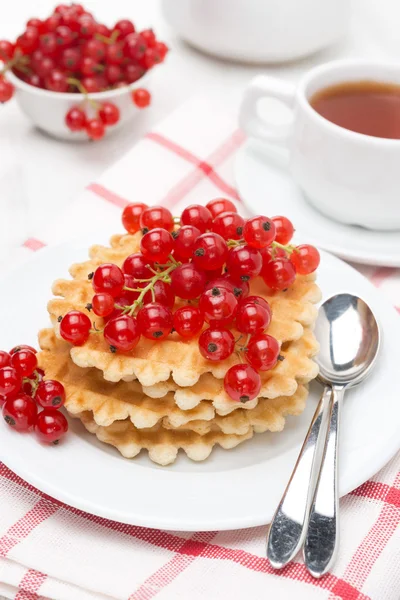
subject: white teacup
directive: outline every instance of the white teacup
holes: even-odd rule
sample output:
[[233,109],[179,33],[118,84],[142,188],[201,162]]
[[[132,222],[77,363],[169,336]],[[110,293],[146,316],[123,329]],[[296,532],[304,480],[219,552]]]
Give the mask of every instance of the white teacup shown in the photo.
[[[400,228],[400,140],[374,137],[354,132],[334,124],[317,113],[309,103],[309,99],[318,91],[332,85],[347,82],[369,80],[387,83],[400,84],[400,66],[396,64],[385,64],[356,60],[344,60],[331,62],[313,69],[307,73],[296,87],[282,80],[265,76],[257,76],[247,88],[240,111],[240,123],[247,134],[270,144],[274,144],[288,148],[290,171],[312,204],[326,215],[340,222],[359,225],[372,229],[391,230]],[[290,125],[285,126],[269,123],[258,114],[258,101],[262,98],[275,98],[293,110],[293,119]]]

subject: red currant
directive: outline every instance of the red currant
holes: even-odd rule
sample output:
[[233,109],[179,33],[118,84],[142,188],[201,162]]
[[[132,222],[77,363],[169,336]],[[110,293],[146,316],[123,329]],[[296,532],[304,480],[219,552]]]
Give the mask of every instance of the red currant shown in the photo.
[[156,37],[153,30],[152,29],[148,29],[140,32],[140,34],[143,40],[144,40],[148,47],[154,47],[156,43]]
[[225,264],[228,254],[228,247],[224,239],[218,234],[210,232],[211,233],[205,233],[199,236],[194,244],[193,259],[194,264],[199,268],[206,271],[220,268]]
[[161,228],[171,232],[174,226],[174,222],[173,217],[171,213],[167,208],[160,206],[151,206],[153,207],[148,207],[141,213],[140,220],[140,226],[142,229],[149,230],[157,228]]
[[205,291],[201,296],[199,302],[199,308],[204,317],[205,320],[213,326],[217,327],[229,325],[233,320],[236,314],[238,303],[234,293],[224,288],[219,288],[215,287],[210,290]]
[[55,13],[49,17],[44,21],[44,27],[46,32],[54,32],[57,27],[61,24],[62,20],[62,18],[60,14]]
[[262,267],[262,259],[260,253],[254,248],[245,244],[244,246],[238,246],[230,249],[228,255],[226,263],[229,275],[234,281],[247,281],[259,275]]
[[81,38],[89,39],[89,38],[93,37],[96,32],[97,28],[97,24],[91,16],[87,15],[81,15],[78,19],[78,23],[79,33]]
[[109,64],[105,66],[104,74],[106,79],[109,84],[113,85],[118,82],[122,80],[123,72],[121,66],[113,64]]
[[283,290],[289,287],[294,283],[296,276],[296,270],[290,260],[282,258],[283,259],[276,259],[264,264],[261,273],[261,275],[266,285],[273,290]]
[[[44,78],[48,77],[50,74],[55,68],[55,63],[53,59],[49,56],[43,56],[36,64],[36,71],[39,76],[39,77]],[[40,53],[39,49],[37,52]]]
[[37,417],[37,406],[34,400],[29,395],[20,393],[16,397],[7,399],[2,409],[3,418],[7,423],[9,425],[18,431],[28,431],[32,429],[35,424]]
[[126,258],[122,266],[122,271],[126,274],[132,275],[134,279],[147,279],[151,278],[154,274],[149,268],[152,264],[140,253],[134,253]]
[[161,57],[158,52],[156,48],[148,48],[145,52],[144,56],[141,60],[141,66],[142,64],[147,71],[157,64],[161,62]]
[[20,390],[22,383],[22,378],[17,371],[13,368],[7,366],[0,369],[0,395],[6,397],[10,397],[16,394]]
[[64,405],[65,401],[65,390],[63,385],[59,382],[55,380],[47,380],[41,382],[38,387],[36,392],[35,399],[36,401],[42,408],[55,410],[59,408]]
[[262,306],[270,315],[271,318],[272,314],[270,306],[268,302],[263,298],[259,296],[253,295],[252,296],[248,296],[240,301],[240,306],[244,306],[246,304],[254,304]]
[[106,38],[109,38],[111,35],[111,31],[106,25],[98,23],[96,32]]
[[104,331],[104,337],[109,344],[112,351],[119,350],[125,352],[129,352],[136,346],[139,341],[140,337],[139,323],[135,318],[127,315],[121,315],[107,322]]
[[161,264],[166,263],[173,249],[173,239],[170,233],[165,229],[158,227],[147,232],[142,238],[140,244],[140,248],[141,252],[146,259],[151,262],[157,262]]
[[113,312],[114,308],[114,297],[108,293],[99,293],[94,295],[91,302],[93,311],[96,315],[101,317],[105,317],[109,315]]
[[61,93],[62,92],[66,92],[68,88],[68,84],[66,74],[59,69],[53,69],[50,73],[45,79],[45,86],[48,90]]
[[191,225],[195,227],[202,233],[206,232],[206,231],[211,229],[212,221],[212,216],[209,210],[205,207],[201,205],[191,205],[183,210],[181,217],[181,221],[182,225]]
[[8,101],[12,98],[14,91],[14,87],[10,82],[5,79],[0,77],[0,103],[4,103]]
[[12,59],[14,52],[14,45],[10,42],[6,40],[0,40],[0,61],[5,62],[7,62]]
[[29,350],[21,350],[14,353],[11,357],[11,367],[13,367],[21,377],[28,377],[33,373],[37,366],[37,361],[36,354]]
[[151,99],[151,95],[146,89],[142,88],[138,88],[132,92],[132,99],[134,104],[140,109],[145,108],[150,105]]
[[65,118],[65,122],[68,128],[72,131],[81,131],[85,129],[86,125],[86,116],[83,110],[76,107],[72,107],[68,112]]
[[187,260],[191,258],[193,253],[194,245],[197,239],[201,233],[199,229],[191,225],[185,225],[172,234],[175,240],[175,257],[179,260]]
[[93,274],[92,281],[93,288],[96,293],[104,292],[108,293],[114,297],[118,296],[121,293],[124,286],[124,276],[122,270],[117,265],[110,263],[106,263],[99,266]]
[[276,216],[272,218],[272,220],[275,226],[276,233],[275,237],[275,241],[283,245],[287,245],[292,238],[294,233],[294,229],[293,225],[289,219],[284,216]]
[[185,263],[172,271],[171,276],[171,286],[174,294],[183,299],[190,300],[197,298],[203,291],[206,281],[206,276],[204,272],[200,270],[193,263]]
[[271,219],[264,216],[256,216],[247,220],[244,227],[243,236],[247,244],[252,247],[258,249],[271,245],[275,238],[275,226]]
[[85,314],[79,311],[74,310],[67,313],[62,319],[60,323],[60,334],[62,338],[76,346],[82,345],[86,342],[90,335],[91,323],[89,317]]
[[105,127],[103,123],[100,119],[94,119],[87,120],[86,127],[86,132],[89,138],[93,140],[99,140],[103,138],[105,134]]
[[23,34],[18,37],[16,41],[16,46],[25,54],[30,54],[38,47],[39,41],[39,34],[38,30],[34,27],[28,26]]
[[122,216],[122,223],[124,227],[129,233],[133,234],[140,230],[140,218],[144,210],[145,210],[149,207],[143,203],[133,203],[126,206],[123,211]]
[[10,354],[4,351],[0,351],[0,369],[2,369],[2,368],[10,365]]
[[161,62],[164,60],[169,50],[168,46],[163,42],[157,42],[155,46],[155,49],[160,57]]
[[41,51],[42,51],[44,55],[54,57],[58,49],[57,45],[56,36],[54,33],[49,31],[49,32],[41,36],[39,42],[39,47]]
[[44,409],[37,417],[35,427],[35,433],[41,443],[49,443],[54,445],[58,444],[61,438],[65,435],[68,430],[68,423],[66,417],[61,412],[47,409]]
[[252,336],[247,346],[245,355],[246,359],[252,367],[258,371],[264,371],[272,369],[277,364],[280,349],[279,344],[275,338],[267,334],[261,333]]
[[135,32],[135,28],[133,24],[130,20],[124,19],[117,22],[112,30],[119,33],[118,39],[121,39]]
[[[145,295],[143,299],[144,304],[155,302],[163,305],[171,309],[173,308],[175,301],[175,295],[171,285],[161,280],[159,280],[154,283],[153,290],[149,290]],[[145,287],[147,283],[143,282],[138,287]]]
[[10,351],[9,354],[12,355],[15,353],[20,351],[21,350],[28,350],[34,353],[35,354],[37,353],[36,349],[29,345],[23,344],[13,347]]
[[100,70],[100,64],[94,59],[88,56],[84,56],[82,59],[80,67],[81,71],[84,76],[93,76],[97,74]]
[[320,262],[320,255],[318,251],[314,246],[308,245],[302,245],[295,247],[293,252],[291,253],[290,258],[291,263],[293,264],[297,273],[301,275],[306,275],[310,274],[315,271],[318,267]]
[[134,61],[138,61],[143,58],[147,48],[147,44],[141,35],[137,33],[131,33],[126,36],[124,40],[124,52],[127,57],[134,60]]
[[65,48],[73,44],[74,39],[74,35],[71,29],[64,25],[60,25],[55,29],[56,41],[59,48]]
[[128,83],[133,83],[140,79],[143,75],[144,75],[145,71],[140,65],[133,64],[131,63],[124,66],[124,77]]
[[253,334],[261,332],[269,326],[271,319],[271,311],[266,309],[265,307],[259,304],[247,302],[247,298],[244,302],[239,304],[238,310],[236,316],[236,325],[238,330],[242,333]]
[[190,338],[196,335],[202,329],[204,321],[203,317],[200,311],[196,306],[188,305],[180,308],[173,314],[173,327],[180,336],[184,338]]
[[92,38],[87,41],[82,47],[82,51],[84,56],[88,56],[98,62],[102,61],[105,57],[106,53],[106,47],[105,43],[98,39]]
[[231,399],[240,402],[245,403],[257,397],[261,388],[261,379],[258,373],[250,365],[242,364],[238,364],[231,367],[227,372],[224,379],[224,386],[225,390]]
[[105,125],[111,126],[116,124],[120,119],[120,113],[119,109],[116,105],[109,102],[104,103],[99,111],[99,116],[102,121]]
[[233,352],[235,347],[235,342],[233,334],[229,330],[223,329],[211,329],[211,328],[203,331],[199,338],[199,346],[200,352],[205,359],[212,361],[219,361],[224,360],[230,356]]
[[141,308],[137,314],[137,318],[140,332],[147,338],[153,340],[160,340],[168,336],[171,331],[173,324],[173,317],[171,311],[166,307],[157,303],[149,303]]
[[106,63],[111,64],[120,65],[124,60],[125,56],[124,55],[124,47],[122,43],[117,42],[106,46]]
[[43,33],[44,31],[44,24],[42,20],[38,18],[32,18],[27,21],[27,27],[33,27],[37,29],[39,33]]
[[207,203],[206,207],[210,212],[213,218],[217,217],[220,214],[226,212],[238,212],[235,206],[230,200],[223,198],[217,198]]
[[60,56],[59,63],[62,67],[68,71],[78,71],[81,66],[82,57],[80,49],[75,47],[65,48],[62,52]]
[[244,219],[236,212],[224,212],[215,217],[212,226],[212,231],[222,236],[226,240],[230,239],[237,240],[241,239],[243,236]]

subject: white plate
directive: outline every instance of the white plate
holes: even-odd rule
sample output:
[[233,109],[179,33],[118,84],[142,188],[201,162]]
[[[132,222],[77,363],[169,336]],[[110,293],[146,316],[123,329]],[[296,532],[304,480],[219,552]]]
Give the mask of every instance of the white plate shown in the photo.
[[[44,492],[68,504],[91,513],[125,523],[176,530],[217,530],[255,526],[269,522],[292,468],[315,407],[320,388],[318,384],[313,384],[306,410],[302,416],[288,419],[287,426],[282,433],[255,435],[253,439],[228,452],[217,447],[207,461],[197,464],[181,454],[173,467],[161,468],[151,462],[145,452],[133,460],[124,459],[114,448],[102,444],[76,420],[71,420],[71,430],[59,447],[41,446],[32,435],[21,435],[0,422],[0,459],[21,477]],[[394,381],[398,370],[398,341],[400,337],[400,319],[394,310],[364,277],[338,259],[323,252],[319,281],[325,298],[335,293],[346,291],[360,295],[369,303],[379,319],[384,335],[381,357],[367,384],[349,392],[344,404],[340,456],[340,494],[348,493],[378,471],[394,454],[400,445],[400,405]],[[1,282],[1,298],[2,308],[0,316],[1,348],[9,348],[18,343],[35,343],[38,329],[49,324],[46,308],[52,280],[67,275],[67,268],[71,263],[85,259],[92,238],[38,252],[29,263],[9,273]]]
[[361,263],[388,266],[400,266],[400,232],[374,231],[355,226],[345,225],[330,219],[319,212],[307,202],[300,188],[295,184],[286,167],[285,154],[280,155],[274,148],[269,152],[262,144],[254,140],[248,140],[238,153],[235,168],[235,174],[238,191],[248,209],[253,213],[273,215],[285,215],[292,219],[297,231],[297,237],[344,258]]

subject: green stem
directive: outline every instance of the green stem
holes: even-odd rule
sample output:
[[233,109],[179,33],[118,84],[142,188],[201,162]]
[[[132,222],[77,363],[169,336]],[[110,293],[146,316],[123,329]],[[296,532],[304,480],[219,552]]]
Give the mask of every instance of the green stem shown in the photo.
[[286,245],[286,246],[278,242],[274,241],[273,243],[272,241],[272,247],[275,248],[279,248],[283,250],[289,254],[289,255],[296,250],[295,246],[288,244],[290,245]]
[[92,99],[89,95],[86,89],[82,84],[81,81],[75,78],[72,77],[67,79],[67,82],[71,85],[77,88],[80,93],[85,96],[85,98],[88,102],[93,108],[93,109],[97,111],[100,107],[100,104]]
[[131,316],[133,315],[137,307],[141,305],[143,302],[144,297],[148,291],[152,291],[152,296],[154,299],[154,290],[153,292],[154,285],[157,281],[161,280],[166,282],[170,281],[169,274],[179,265],[175,264],[171,264],[165,271],[156,274],[150,279],[141,281],[148,281],[148,284],[142,289],[140,294],[138,298],[134,301],[132,305],[125,307],[125,311]]

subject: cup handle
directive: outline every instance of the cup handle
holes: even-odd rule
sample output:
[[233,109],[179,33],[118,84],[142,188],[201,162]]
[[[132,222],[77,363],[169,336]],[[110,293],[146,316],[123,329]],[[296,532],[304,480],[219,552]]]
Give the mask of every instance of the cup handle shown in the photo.
[[293,111],[295,96],[295,86],[283,80],[266,76],[256,76],[250,83],[245,92],[240,109],[239,118],[239,122],[242,129],[250,136],[258,139],[276,144],[285,146],[292,128],[292,124],[277,125],[266,121],[258,114],[257,107],[258,101],[262,98],[275,98],[284,104]]

